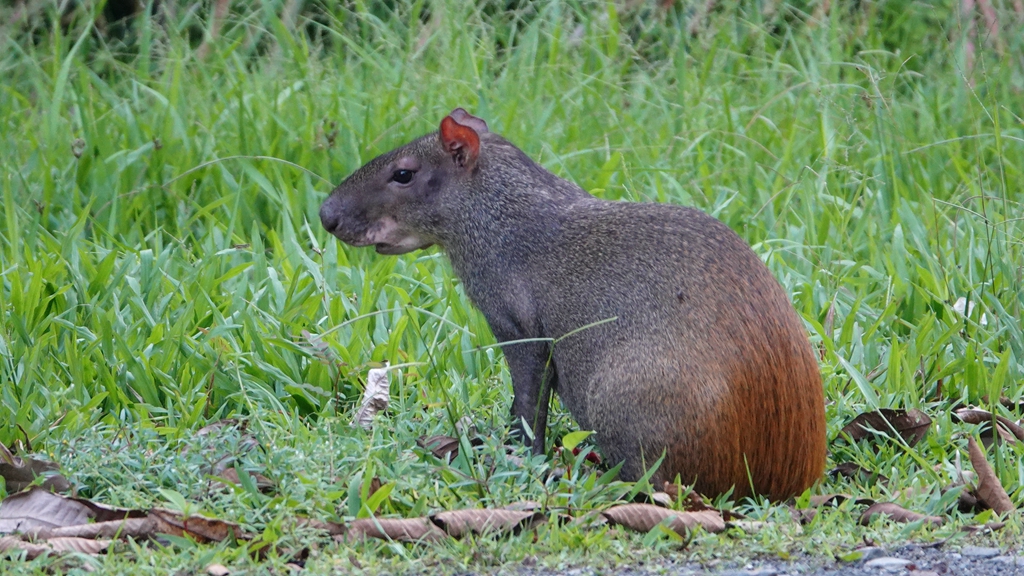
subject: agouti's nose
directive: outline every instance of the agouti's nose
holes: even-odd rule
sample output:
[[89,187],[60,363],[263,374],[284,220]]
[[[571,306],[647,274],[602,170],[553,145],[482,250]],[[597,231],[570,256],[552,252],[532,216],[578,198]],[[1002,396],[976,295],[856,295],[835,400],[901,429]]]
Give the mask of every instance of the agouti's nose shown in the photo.
[[338,202],[333,195],[325,200],[321,206],[319,213],[322,225],[329,232],[334,233],[339,223],[340,219],[338,215],[339,211],[337,206]]

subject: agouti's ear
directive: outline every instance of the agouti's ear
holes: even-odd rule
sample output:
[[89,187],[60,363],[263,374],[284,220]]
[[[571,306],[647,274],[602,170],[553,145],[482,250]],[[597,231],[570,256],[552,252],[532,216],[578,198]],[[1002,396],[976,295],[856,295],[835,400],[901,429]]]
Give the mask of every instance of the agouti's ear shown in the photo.
[[483,120],[470,115],[461,108],[457,108],[443,119],[440,128],[440,137],[445,150],[449,152],[458,167],[472,170],[478,158],[480,145],[479,132],[488,132],[486,124]]

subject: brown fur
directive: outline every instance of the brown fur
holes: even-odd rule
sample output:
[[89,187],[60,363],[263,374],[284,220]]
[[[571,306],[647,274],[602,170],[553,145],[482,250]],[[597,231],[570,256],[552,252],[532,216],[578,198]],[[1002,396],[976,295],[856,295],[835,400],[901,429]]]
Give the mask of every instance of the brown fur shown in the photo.
[[[656,483],[679,477],[703,494],[719,494],[733,488],[737,497],[755,493],[779,500],[803,491],[821,475],[825,459],[824,401],[818,368],[801,322],[778,283],[746,243],[722,223],[697,210],[677,206],[602,201],[544,170],[511,144],[489,131],[483,121],[457,110],[444,120],[441,129],[373,160],[342,183],[323,204],[320,215],[325,228],[352,245],[375,244],[380,253],[397,254],[438,243],[445,250],[473,303],[482,310],[499,342],[529,339],[551,339],[504,346],[514,386],[513,414],[518,432],[533,431],[535,451],[543,451],[549,395],[554,389],[582,428],[596,431],[596,441],[610,463],[623,462],[622,478],[636,479],[665,453],[665,461],[654,476]],[[415,168],[410,182],[401,185],[403,170]]]

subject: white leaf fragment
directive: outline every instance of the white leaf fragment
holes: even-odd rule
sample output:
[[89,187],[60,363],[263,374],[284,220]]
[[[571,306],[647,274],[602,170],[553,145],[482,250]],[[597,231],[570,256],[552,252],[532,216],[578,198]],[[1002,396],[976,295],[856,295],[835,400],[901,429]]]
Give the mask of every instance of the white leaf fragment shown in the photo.
[[373,417],[378,413],[387,409],[390,402],[390,386],[387,363],[383,368],[372,369],[368,372],[366,386],[360,408],[355,416],[355,422],[368,431],[372,426]]
[[[973,301],[968,302],[965,297],[959,297],[955,302],[953,306],[954,311],[964,316],[969,316],[972,314],[975,307],[975,302]],[[982,326],[987,326],[988,322],[986,314],[982,313],[978,323]]]

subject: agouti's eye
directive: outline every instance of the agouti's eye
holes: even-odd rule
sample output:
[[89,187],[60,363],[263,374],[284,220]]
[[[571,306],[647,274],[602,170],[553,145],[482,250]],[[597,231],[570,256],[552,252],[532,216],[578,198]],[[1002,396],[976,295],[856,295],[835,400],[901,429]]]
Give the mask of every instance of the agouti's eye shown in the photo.
[[402,184],[408,184],[413,178],[415,172],[411,170],[400,169],[393,172],[391,180],[397,183]]

